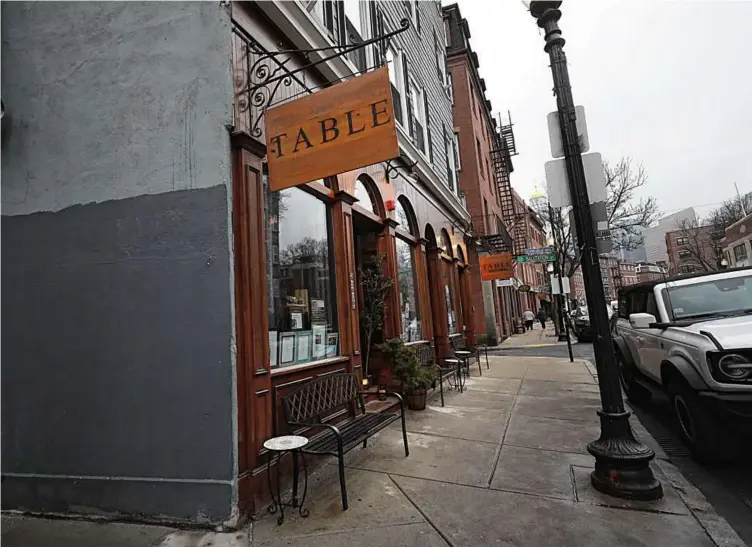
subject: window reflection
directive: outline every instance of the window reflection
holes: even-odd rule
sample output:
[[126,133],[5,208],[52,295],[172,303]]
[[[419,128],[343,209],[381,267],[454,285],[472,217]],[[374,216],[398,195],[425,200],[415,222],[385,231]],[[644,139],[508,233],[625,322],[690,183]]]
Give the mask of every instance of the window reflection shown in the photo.
[[413,235],[415,235],[411,221],[405,206],[401,198],[396,204],[396,216],[399,223],[401,229]]
[[402,321],[402,339],[407,342],[420,340],[422,336],[422,330],[417,295],[417,277],[412,246],[404,240],[397,238],[396,245],[398,276],[398,284],[400,299],[400,305]]
[[287,366],[318,360],[339,355],[332,241],[331,215],[327,205],[315,197],[297,188],[292,188],[276,192],[268,192],[268,179],[265,174],[265,219],[270,361],[272,367]]
[[369,191],[361,180],[357,179],[355,183],[355,196],[358,200],[357,205],[365,209],[378,214],[375,204]]

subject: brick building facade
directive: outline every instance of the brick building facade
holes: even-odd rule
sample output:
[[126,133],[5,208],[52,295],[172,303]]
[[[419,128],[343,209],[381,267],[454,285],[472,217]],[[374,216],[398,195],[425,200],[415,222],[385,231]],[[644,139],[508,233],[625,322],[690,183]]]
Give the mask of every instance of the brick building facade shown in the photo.
[[[459,177],[459,186],[472,220],[473,231],[483,237],[502,233],[508,237],[503,223],[498,183],[494,168],[493,151],[499,144],[497,123],[491,114],[492,104],[485,96],[486,84],[480,74],[477,54],[473,51],[469,40],[471,35],[467,20],[463,19],[459,8],[455,3],[443,8],[447,54],[447,67],[452,97],[454,126],[451,131],[458,151],[457,162]],[[505,336],[510,329],[507,325],[510,310],[505,311],[502,294],[494,282],[480,280],[477,255],[488,253],[490,249],[470,247],[469,251],[469,262],[475,271],[470,282],[471,299],[474,304],[475,324],[479,334],[485,334],[491,341]]]

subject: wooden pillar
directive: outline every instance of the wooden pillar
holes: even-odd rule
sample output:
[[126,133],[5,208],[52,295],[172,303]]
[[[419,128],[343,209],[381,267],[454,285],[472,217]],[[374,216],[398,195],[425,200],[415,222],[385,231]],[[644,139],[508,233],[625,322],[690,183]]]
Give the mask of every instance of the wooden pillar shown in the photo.
[[[472,301],[470,288],[471,272],[471,266],[465,266],[461,271],[459,276],[460,282],[460,288],[461,298],[463,302],[463,320],[466,328],[465,332],[468,345],[473,345],[477,344],[475,317],[475,302]],[[494,325],[496,321],[494,316]]]
[[270,366],[268,336],[268,300],[266,274],[263,173],[261,158],[237,146],[233,158],[233,184],[232,193],[236,334],[237,356],[236,365],[237,393],[239,502],[241,511],[253,511],[261,493],[253,488],[251,477],[252,470],[262,463],[258,457],[263,442],[273,435]]
[[417,277],[417,287],[419,311],[422,324],[422,338],[425,340],[433,341],[433,326],[432,305],[430,295],[430,287],[427,262],[426,251],[427,239],[421,238],[418,244],[414,249],[414,255]]
[[332,210],[334,239],[335,269],[341,354],[350,356],[347,370],[362,375],[362,359],[360,343],[358,306],[357,301],[356,270],[354,253],[352,205],[355,201],[354,197],[344,191],[340,191],[335,194],[335,200]]
[[449,357],[451,354],[448,333],[447,311],[445,295],[443,269],[444,265],[442,261],[440,249],[436,248],[427,251],[427,259],[428,275],[430,283],[430,297],[432,310],[433,332],[435,346],[437,356],[441,358]]
[[454,257],[447,265],[450,278],[451,296],[453,300],[453,305],[455,312],[455,318],[457,333],[463,334],[465,325],[465,302],[463,299],[462,290],[460,284],[460,272],[459,259]]
[[387,294],[385,300],[385,313],[383,331],[383,338],[386,340],[400,336],[402,332],[398,279],[398,271],[396,249],[396,241],[395,228],[399,225],[397,221],[387,217],[384,221],[384,227],[378,241],[379,249],[379,253],[385,255],[384,268],[384,276],[394,280],[394,284]]

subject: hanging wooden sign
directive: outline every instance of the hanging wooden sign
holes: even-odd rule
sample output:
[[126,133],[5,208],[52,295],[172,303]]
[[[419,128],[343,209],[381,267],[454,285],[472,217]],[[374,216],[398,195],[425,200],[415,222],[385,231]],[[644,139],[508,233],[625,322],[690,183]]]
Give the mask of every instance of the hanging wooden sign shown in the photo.
[[399,153],[388,68],[383,67],[376,70],[301,98],[270,109],[265,112],[265,126],[270,190],[276,191],[398,157]]
[[499,279],[511,279],[514,275],[514,256],[510,253],[502,253],[494,255],[479,255],[479,262],[481,278],[483,281]]

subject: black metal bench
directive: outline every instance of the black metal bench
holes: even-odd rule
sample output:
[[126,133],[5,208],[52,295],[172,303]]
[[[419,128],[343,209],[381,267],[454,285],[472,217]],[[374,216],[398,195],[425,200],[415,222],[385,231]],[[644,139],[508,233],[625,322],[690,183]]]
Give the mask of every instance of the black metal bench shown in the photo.
[[[405,425],[404,404],[401,396],[395,393],[386,393],[399,401],[400,412],[366,412],[363,397],[363,393],[359,391],[357,375],[348,373],[336,373],[316,378],[296,389],[282,399],[285,419],[290,430],[302,427],[325,430],[309,438],[309,443],[300,451],[306,454],[326,455],[337,456],[339,463],[339,473],[343,511],[348,509],[347,495],[344,472],[344,454],[361,443],[366,448],[367,439],[401,417],[403,439],[406,457],[410,455]],[[333,424],[324,421],[341,409],[345,409],[347,413],[346,418]]]
[[[416,349],[419,360],[422,366],[434,367],[436,374],[436,382],[439,385],[442,407],[445,406],[443,384],[446,379],[449,384],[450,388],[455,387],[450,383],[453,376],[457,382],[460,372],[460,359],[444,359],[439,362],[436,360],[433,346],[429,345],[424,345]],[[434,384],[434,391],[436,386]]]

